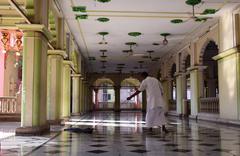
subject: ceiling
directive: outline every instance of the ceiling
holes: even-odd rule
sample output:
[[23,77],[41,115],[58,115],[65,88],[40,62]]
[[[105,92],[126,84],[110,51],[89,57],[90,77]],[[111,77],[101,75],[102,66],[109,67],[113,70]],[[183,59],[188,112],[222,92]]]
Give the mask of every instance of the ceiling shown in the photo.
[[[240,4],[239,0],[205,0],[195,6],[195,16],[200,17],[212,17],[205,21],[196,22],[192,12],[192,6],[186,4],[184,0],[114,0],[104,3],[99,2],[95,0],[57,0],[58,3],[67,21],[71,31],[82,53],[87,60],[87,64],[89,72],[119,72],[115,70],[119,68],[123,72],[139,72],[146,69],[152,64],[159,60],[157,59],[170,52],[174,47],[179,46],[190,33],[207,23],[216,19],[219,13],[202,15],[205,9],[211,9],[220,10],[229,3]],[[122,50],[129,50],[130,46],[126,45],[125,42],[135,42],[137,45],[132,46],[133,51],[133,55],[130,53],[123,53]],[[105,66],[107,68],[102,68],[101,56],[102,54],[101,50],[108,50],[104,55],[107,55]],[[160,35],[162,33],[170,33],[171,35],[167,36],[168,44],[163,46],[162,42],[164,37]],[[100,32],[107,32],[110,34],[103,36],[108,44],[99,44],[102,40],[102,36],[98,34]],[[130,32],[139,32],[142,34],[136,37],[127,35]],[[109,22],[99,22],[97,19],[101,17],[109,18]],[[87,7],[82,11],[74,11],[71,7]],[[183,20],[183,23],[175,24],[170,21],[174,19],[179,19]],[[76,15],[87,15],[87,19],[76,19]],[[154,51],[152,54],[151,59],[146,57],[150,55],[145,51]],[[117,68],[118,64],[125,64],[123,70],[121,67]],[[89,56],[94,58],[97,60],[88,60]],[[153,45],[153,43],[159,43],[159,45]],[[139,63],[139,61],[144,61],[143,63]],[[146,58],[141,57],[145,55]],[[154,61],[151,60],[155,57]],[[79,16],[84,18],[85,16]]]

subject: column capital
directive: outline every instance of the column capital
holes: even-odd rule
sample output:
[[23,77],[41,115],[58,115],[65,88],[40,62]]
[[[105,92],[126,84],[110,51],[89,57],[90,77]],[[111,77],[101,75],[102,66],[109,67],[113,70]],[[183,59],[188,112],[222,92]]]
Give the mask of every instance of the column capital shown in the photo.
[[76,77],[81,78],[83,76],[81,74],[77,73],[76,74],[72,74],[71,77]]
[[177,72],[173,75],[176,77],[182,76],[184,73],[182,72]]
[[46,38],[46,39],[50,41],[53,40],[53,37],[50,32],[44,25],[40,24],[17,24],[16,26],[21,30],[23,30],[23,32],[39,32],[43,34]]
[[60,56],[65,59],[69,56],[67,54],[66,51],[62,50],[48,50],[48,55],[56,55]]
[[219,60],[232,55],[240,52],[240,46],[236,46],[238,47],[234,47],[225,51],[224,51],[213,57],[214,60]]
[[75,71],[77,71],[74,66],[73,61],[67,60],[63,60],[63,64],[66,65],[70,66],[75,73],[78,73]]
[[187,67],[187,71],[191,72],[192,71],[197,70],[201,71],[207,68],[207,66],[202,66],[198,65],[200,66],[197,65],[196,66],[192,66],[188,68]]

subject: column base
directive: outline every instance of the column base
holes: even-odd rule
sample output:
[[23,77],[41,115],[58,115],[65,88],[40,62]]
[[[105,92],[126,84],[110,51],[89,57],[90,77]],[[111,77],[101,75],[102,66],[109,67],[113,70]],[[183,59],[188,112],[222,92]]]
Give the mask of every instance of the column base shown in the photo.
[[21,127],[17,128],[15,132],[16,136],[28,136],[41,135],[50,131],[50,127],[49,124],[48,124],[41,126],[25,127]]
[[62,120],[61,119],[57,119],[55,120],[48,120],[48,123],[51,125],[60,125]]
[[73,113],[70,115],[75,116],[80,116],[82,114],[80,113]]
[[190,120],[191,119],[198,120],[198,116],[196,115],[189,115]]

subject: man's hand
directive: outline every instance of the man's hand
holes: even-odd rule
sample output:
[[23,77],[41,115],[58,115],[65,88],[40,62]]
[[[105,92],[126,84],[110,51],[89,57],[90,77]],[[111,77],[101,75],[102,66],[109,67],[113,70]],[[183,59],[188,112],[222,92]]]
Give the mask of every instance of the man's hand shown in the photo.
[[127,100],[131,100],[132,97],[131,96],[127,98]]

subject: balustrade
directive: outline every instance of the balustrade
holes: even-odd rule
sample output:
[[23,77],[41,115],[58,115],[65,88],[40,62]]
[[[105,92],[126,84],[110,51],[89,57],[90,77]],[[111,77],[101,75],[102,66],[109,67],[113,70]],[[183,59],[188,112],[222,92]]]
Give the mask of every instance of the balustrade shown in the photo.
[[200,112],[209,113],[219,113],[219,98],[217,97],[209,97],[207,98],[200,98]]

